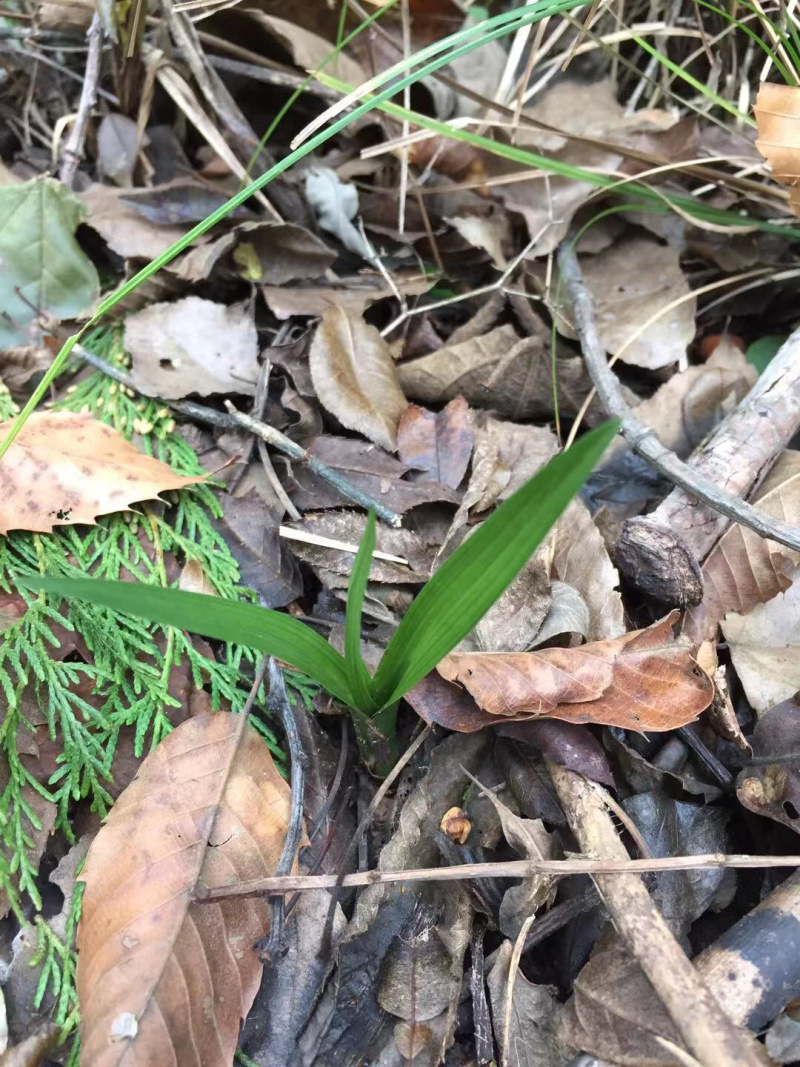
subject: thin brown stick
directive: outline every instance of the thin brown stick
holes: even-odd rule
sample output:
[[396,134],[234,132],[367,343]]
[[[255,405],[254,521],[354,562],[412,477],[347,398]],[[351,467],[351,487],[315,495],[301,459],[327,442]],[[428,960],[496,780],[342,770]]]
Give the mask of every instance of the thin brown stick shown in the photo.
[[[739,1029],[725,1013],[705,982],[696,971],[668,926],[640,877],[630,871],[613,876],[595,873],[593,877],[598,891],[619,934],[635,958],[675,1024],[688,1050],[705,1067],[763,1067],[762,1051],[753,1036]],[[627,853],[596,785],[581,775],[554,764],[548,764],[550,773],[569,824],[581,847],[591,854],[626,861]]]
[[556,876],[608,874],[618,875],[680,870],[711,870],[733,868],[763,869],[800,867],[800,855],[774,856],[714,853],[696,855],[641,859],[599,859],[578,857],[561,860],[517,860],[392,871],[371,870],[345,875],[342,881],[335,875],[270,877],[205,889],[201,898],[208,901],[231,897],[248,896],[263,893],[289,892],[331,888],[338,885],[349,887],[402,882],[442,882],[500,878],[528,878],[544,873]]
[[68,187],[72,187],[83,153],[91,113],[96,101],[101,59],[103,31],[98,14],[94,13],[87,33],[88,51],[82,89],[76,117],[68,140],[64,148],[59,178]]
[[[645,519],[629,520],[617,547],[617,564],[633,582],[646,580],[646,592],[663,601],[685,607],[702,600],[703,584],[698,562],[710,548],[731,519],[778,543],[800,551],[800,530],[763,514],[735,494],[750,491],[800,425],[800,331],[795,331],[737,411],[714,434],[693,467],[685,463],[659,441],[655,433],[632,416],[615,375],[609,367],[604,348],[599,339],[592,298],[585,284],[572,241],[563,242],[558,256],[561,275],[572,300],[575,321],[587,368],[607,413],[621,419],[621,430],[631,448],[678,488],[654,514]],[[721,462],[726,466],[724,481],[734,492],[723,489],[708,473],[719,473]],[[755,453],[745,459],[740,453],[756,443]],[[717,445],[724,437],[727,443],[724,458]],[[709,450],[718,447],[713,463],[708,461]],[[647,537],[642,537],[642,523],[647,524]]]

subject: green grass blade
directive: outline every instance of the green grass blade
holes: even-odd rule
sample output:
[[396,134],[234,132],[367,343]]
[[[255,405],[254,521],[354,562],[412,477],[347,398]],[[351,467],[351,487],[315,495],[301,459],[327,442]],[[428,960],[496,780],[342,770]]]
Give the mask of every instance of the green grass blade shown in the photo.
[[345,645],[345,660],[349,676],[350,685],[360,709],[368,714],[378,709],[372,693],[372,679],[363,660],[360,648],[363,604],[376,541],[376,522],[374,510],[370,508],[367,523],[354,562],[349,582],[346,612]]
[[[492,154],[530,167],[591,184],[600,189],[606,188],[631,197],[640,197],[660,213],[666,213],[672,204],[700,220],[736,228],[742,227],[755,228],[763,232],[779,235],[790,241],[800,241],[800,227],[764,222],[739,211],[712,207],[695,197],[667,192],[656,192],[642,182],[628,180],[620,187],[620,176],[598,173],[512,145],[504,144],[463,129],[453,127],[412,110],[385,101],[377,105],[380,110],[394,117],[452,140],[475,146]],[[324,84],[343,92],[348,92],[351,86],[322,73],[318,79]]]
[[80,579],[21,577],[16,580],[22,586],[69,599],[87,601],[211,638],[240,644],[280,658],[310,676],[333,695],[348,704],[353,702],[344,658],[310,627],[287,614],[221,598],[142,584],[94,579]]
[[[457,58],[490,41],[521,27],[586,4],[590,0],[556,0],[547,3],[541,2],[516,9],[517,20],[508,23],[506,14],[481,24],[479,28],[498,27],[455,49],[452,42],[462,40],[468,31],[460,31],[436,44],[449,50],[418,70],[412,72],[375,96],[370,98],[296,149],[243,189],[192,229],[99,304],[91,320],[77,333],[67,340],[0,445],[1,459],[30,415],[48,391],[50,386],[61,371],[73,347],[90,328],[96,326],[102,317],[195,241],[247,200],[251,196],[350,124],[400,91]],[[424,50],[400,65],[405,67],[420,60]]]
[[567,451],[559,455],[515,493],[462,544],[428,582],[412,604],[390,642],[373,680],[377,698],[383,708],[393,703],[436,666],[475,625],[518,574],[592,470],[618,430],[618,422],[608,422],[593,430]]

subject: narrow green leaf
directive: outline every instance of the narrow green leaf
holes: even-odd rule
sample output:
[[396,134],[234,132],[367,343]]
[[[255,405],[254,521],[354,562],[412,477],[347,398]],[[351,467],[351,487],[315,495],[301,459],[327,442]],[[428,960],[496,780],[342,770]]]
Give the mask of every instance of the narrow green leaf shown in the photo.
[[18,577],[18,584],[38,591],[97,604],[143,617],[151,621],[200,634],[207,637],[240,644],[280,658],[310,676],[333,695],[348,704],[354,702],[343,657],[310,627],[289,615],[257,606],[174,589],[127,582],[81,579]]
[[461,545],[428,582],[412,604],[390,642],[374,678],[375,694],[382,708],[392,704],[435,667],[475,625],[518,574],[592,470],[617,431],[619,422],[613,421],[597,427],[566,452],[559,455],[516,492]]
[[372,693],[372,679],[361,655],[360,647],[363,603],[376,542],[376,523],[374,510],[370,508],[368,519],[353,566],[348,587],[345,640],[345,655],[350,685],[360,709],[368,714],[378,709]]

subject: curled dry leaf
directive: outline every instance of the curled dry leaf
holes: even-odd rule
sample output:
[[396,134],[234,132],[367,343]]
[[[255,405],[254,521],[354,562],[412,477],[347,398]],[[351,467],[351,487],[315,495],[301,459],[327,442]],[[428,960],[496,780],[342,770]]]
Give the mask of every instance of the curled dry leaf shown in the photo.
[[713,683],[696,664],[689,646],[674,641],[671,629],[678,615],[674,613],[654,625],[616,638],[571,649],[557,648],[514,655],[479,653],[446,656],[437,669],[445,679],[462,684],[489,716],[518,719],[546,716],[570,721],[614,725],[639,731],[667,731],[694,720],[713,700]]
[[357,431],[391,451],[397,448],[397,427],[408,403],[400,386],[390,349],[376,328],[341,307],[326,310],[310,348],[309,361],[312,379],[320,401],[346,428]]
[[436,482],[454,489],[458,487],[466,471],[472,453],[473,435],[470,409],[464,397],[455,397],[441,412],[435,413],[414,404],[408,404],[398,427],[398,450],[400,458],[406,465],[425,472],[427,480]]
[[258,340],[252,311],[244,304],[229,306],[193,296],[171,303],[157,303],[127,318],[125,326],[125,346],[132,358],[134,387],[146,395],[175,400],[191,394],[237,393],[253,394],[257,375]]
[[[758,764],[746,767],[741,773],[737,782],[737,796],[744,806],[757,814],[776,820],[800,833],[800,756],[792,762],[786,762],[787,755],[800,752],[800,704],[797,693],[787,700],[769,709],[760,718],[751,737],[754,754],[759,760]],[[775,756],[776,763],[768,762],[769,756]]]
[[246,1016],[261,979],[262,965],[252,947],[268,926],[269,904],[256,898],[203,904],[194,900],[199,886],[216,886],[272,874],[280,857],[289,816],[290,790],[279,774],[262,739],[239,716],[221,713],[196,716],[179,726],[145,760],[137,777],[119,798],[92,845],[81,879],[86,883],[78,944],[77,986],[81,1005],[82,1064],[93,1067],[132,1063],[196,1065],[200,1054],[207,1067],[231,1067],[242,1019]]
[[[0,470],[0,534],[15,529],[49,533],[59,525],[94,524],[97,516],[127,509],[133,502],[156,498],[163,491],[180,488],[202,481],[205,476],[180,476],[160,461],[140,453],[117,431],[86,414],[63,412],[38,412],[30,416],[9,450]],[[9,422],[0,425],[0,438],[11,429]]]
[[800,179],[800,95],[794,86],[763,82],[759,90],[754,107],[758,131],[756,147],[770,164],[775,180],[789,187],[789,204],[795,215],[800,216],[800,189],[797,184]]

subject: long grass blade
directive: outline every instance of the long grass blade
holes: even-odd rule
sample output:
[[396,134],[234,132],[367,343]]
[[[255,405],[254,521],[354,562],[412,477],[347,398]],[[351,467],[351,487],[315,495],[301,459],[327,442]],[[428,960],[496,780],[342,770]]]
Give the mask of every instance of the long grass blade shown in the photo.
[[426,584],[409,609],[390,642],[373,680],[376,698],[383,707],[391,705],[435,667],[475,625],[518,574],[590,473],[618,430],[618,422],[606,422],[582,438],[577,444],[554,459],[515,493],[462,544]]
[[355,557],[348,588],[345,635],[345,659],[349,676],[350,685],[356,699],[359,709],[368,714],[377,710],[378,706],[373,697],[372,688],[372,679],[363,660],[360,648],[363,604],[376,541],[376,522],[374,510],[370,509],[366,527],[357,553]]
[[333,647],[311,628],[290,615],[222,598],[136,583],[87,579],[21,577],[16,580],[21,586],[65,598],[86,601],[145,618],[153,622],[186,630],[211,638],[240,644],[282,659],[315,679],[333,695],[348,704],[353,704],[354,695],[349,684],[345,660]]

